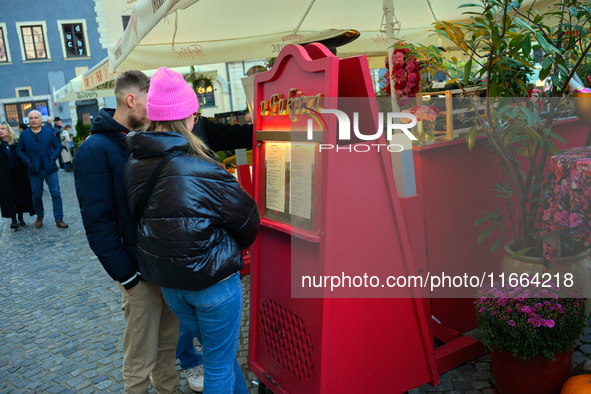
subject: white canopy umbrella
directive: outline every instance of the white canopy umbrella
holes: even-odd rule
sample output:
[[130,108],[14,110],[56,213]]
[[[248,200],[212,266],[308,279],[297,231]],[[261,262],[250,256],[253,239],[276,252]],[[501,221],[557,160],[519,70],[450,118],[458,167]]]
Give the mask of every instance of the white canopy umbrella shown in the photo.
[[[105,79],[105,82],[99,83],[91,89],[83,90],[84,76],[88,74],[78,76],[70,81],[63,87],[54,93],[54,98],[55,102],[61,102],[91,99],[114,96],[114,90],[115,78],[118,73],[112,73],[110,78]],[[217,70],[201,67],[196,67],[195,71],[197,75],[202,75],[212,80],[217,80]],[[172,69],[182,74],[186,75],[190,73],[190,67],[178,67]],[[157,69],[143,71],[149,78],[155,73]],[[103,63],[98,64],[105,66],[107,59],[105,59]]]
[[[247,1],[227,0],[167,0],[163,1],[139,0],[134,7],[128,27],[118,42],[108,48],[109,52],[110,71],[138,68],[153,68],[164,62],[169,66],[179,66],[191,64],[206,64],[262,58],[276,57],[283,46],[327,29],[353,29],[362,33],[358,39],[338,49],[339,56],[344,57],[356,54],[385,54],[387,50],[387,36],[382,30],[383,14],[383,0],[251,0]],[[430,37],[431,24],[437,19],[452,21],[464,19],[456,8],[466,0],[418,0],[394,3],[394,16],[401,22],[399,36],[407,41],[438,44],[437,36]]]
[[[112,77],[110,73],[131,69],[154,69],[164,65],[171,67],[219,63],[275,57],[285,45],[304,40],[308,36],[329,29],[353,29],[362,33],[357,40],[338,48],[338,56],[345,57],[361,54],[374,55],[385,55],[389,45],[383,16],[385,4],[394,4],[395,36],[408,42],[449,47],[454,45],[448,41],[442,41],[432,31],[434,21],[460,22],[469,20],[462,14],[467,8],[457,9],[467,0],[419,0],[409,1],[379,0],[251,0],[247,1],[231,0],[138,0],[135,5],[127,28],[116,44],[108,47],[108,60],[85,74],[84,89],[90,89]],[[536,8],[546,9],[554,0],[538,0]]]

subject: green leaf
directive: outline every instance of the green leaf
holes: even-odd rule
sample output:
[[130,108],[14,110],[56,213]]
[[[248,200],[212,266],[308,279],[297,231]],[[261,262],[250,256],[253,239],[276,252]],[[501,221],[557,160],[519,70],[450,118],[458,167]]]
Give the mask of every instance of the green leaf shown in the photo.
[[495,241],[491,247],[491,252],[494,252],[500,248],[500,247],[503,243],[503,238],[501,237]]
[[508,258],[516,258],[523,255],[528,252],[533,248],[529,247],[527,248],[521,249],[521,250],[515,253]]
[[577,7],[568,7],[569,12],[576,18],[578,17],[578,12],[576,8]]
[[481,244],[484,240],[486,240],[491,233],[493,229],[492,227],[491,227],[481,233],[478,238],[477,243],[477,244]]
[[532,27],[531,28],[530,24],[516,17],[516,18],[513,19],[513,22],[519,27],[524,30],[527,30],[533,33],[536,33]]
[[488,218],[486,217],[482,217],[484,218],[480,218],[475,221],[474,226],[476,226],[488,220]]
[[534,139],[541,140],[541,136],[534,130],[530,127],[526,125],[524,125],[524,126],[522,129],[525,133]]
[[523,94],[528,95],[527,88],[524,83],[521,79],[518,78],[514,80],[517,82],[521,89]]
[[559,135],[554,133],[551,133],[550,136],[554,138],[554,139],[563,143],[566,143],[565,139]]
[[531,36],[528,34],[526,34],[525,38],[523,41],[522,51],[524,55],[524,56],[528,57],[530,55],[531,51]]
[[552,82],[554,86],[560,86],[560,82],[559,77],[555,74],[554,73],[551,77]]
[[468,144],[468,148],[470,152],[473,149],[475,142],[477,131],[477,124],[473,125],[469,131],[466,136],[466,140]]
[[558,150],[554,143],[552,141],[548,140],[546,142],[553,155],[554,155],[558,154]]
[[560,53],[560,51],[548,42],[540,32],[535,32],[538,42],[546,53],[552,53],[550,52]]
[[472,59],[471,59],[465,64],[464,71],[464,81],[467,85],[469,83],[470,79],[471,72],[472,68]]
[[482,4],[466,3],[467,4],[463,4],[457,7],[458,9],[462,8],[471,7],[478,7],[482,8],[483,6]]

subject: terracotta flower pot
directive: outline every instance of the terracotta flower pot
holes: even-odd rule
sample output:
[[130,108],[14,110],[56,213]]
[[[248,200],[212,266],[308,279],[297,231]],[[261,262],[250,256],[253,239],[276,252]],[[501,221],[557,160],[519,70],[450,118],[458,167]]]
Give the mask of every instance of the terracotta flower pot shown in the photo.
[[496,382],[496,390],[498,394],[560,394],[561,388],[563,384],[568,378],[572,376],[574,360],[573,349],[556,355],[554,360],[548,360],[542,355],[538,355],[527,361],[521,360],[509,353],[502,353],[495,351],[491,351],[491,363],[493,375]]

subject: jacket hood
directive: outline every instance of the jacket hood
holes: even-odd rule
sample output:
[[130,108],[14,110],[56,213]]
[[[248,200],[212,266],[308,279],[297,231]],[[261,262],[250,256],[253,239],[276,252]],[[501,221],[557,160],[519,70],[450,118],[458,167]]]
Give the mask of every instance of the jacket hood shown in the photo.
[[112,118],[115,112],[115,109],[104,109],[106,108],[100,110],[99,115],[94,119],[90,130],[91,134],[101,133],[116,132],[120,132],[129,133],[130,131],[124,126],[120,124]]
[[135,159],[143,159],[153,157],[159,157],[163,156],[165,152],[176,150],[186,152],[190,152],[190,146],[188,141],[185,137],[178,133],[170,131],[164,132],[135,132],[129,133],[126,139],[128,149]]

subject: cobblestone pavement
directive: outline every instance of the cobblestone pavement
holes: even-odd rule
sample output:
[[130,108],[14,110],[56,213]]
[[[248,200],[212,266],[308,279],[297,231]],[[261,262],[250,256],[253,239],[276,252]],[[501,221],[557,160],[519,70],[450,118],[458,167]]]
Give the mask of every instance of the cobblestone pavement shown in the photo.
[[[74,189],[73,174],[60,171],[59,174],[66,222],[71,226],[65,230],[54,227],[49,192],[45,190],[43,197],[47,214],[43,228],[35,229],[33,217],[24,217],[28,225],[16,232],[9,229],[10,219],[0,219],[0,394],[9,393],[123,393],[122,370],[122,341],[125,324],[120,306],[120,291],[106,273],[88,246],[81,221]],[[491,394],[493,385],[488,356],[484,356],[441,376],[441,385],[435,388],[425,385],[409,393],[438,392],[472,394]],[[248,340],[249,275],[242,278],[244,293],[244,309],[238,357],[252,394],[257,392],[255,376],[246,368]],[[576,364],[587,362],[585,369],[590,369],[591,343],[591,328],[588,327],[580,345],[576,348],[575,359]],[[181,392],[192,393],[177,363]]]

